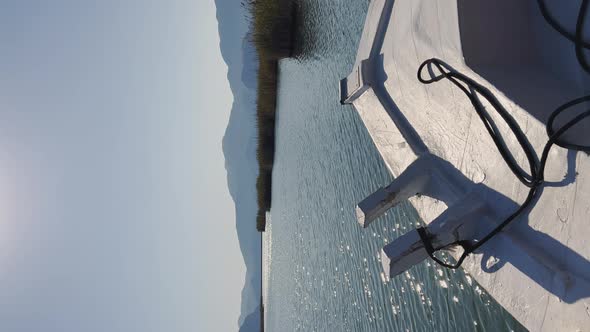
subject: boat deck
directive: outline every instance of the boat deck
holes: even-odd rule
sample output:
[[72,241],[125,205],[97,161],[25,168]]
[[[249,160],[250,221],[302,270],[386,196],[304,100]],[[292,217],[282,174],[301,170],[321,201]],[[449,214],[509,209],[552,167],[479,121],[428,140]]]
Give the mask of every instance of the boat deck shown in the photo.
[[[518,122],[539,155],[548,139],[545,127],[549,114],[563,103],[582,96],[590,84],[577,63],[573,45],[552,30],[537,11],[536,1],[436,0],[371,0],[354,68],[343,86],[343,102],[350,102],[360,115],[386,165],[394,176],[399,176],[421,156],[432,155],[445,161],[456,174],[453,181],[465,194],[476,188],[493,208],[499,222],[517,208],[529,191],[513,176],[466,96],[447,80],[425,86],[417,80],[417,70],[423,61],[435,57],[487,87]],[[532,331],[590,331],[590,156],[554,146],[549,158],[545,178],[548,183],[536,206],[464,261],[463,268],[522,324]],[[455,201],[451,199],[420,196],[409,199],[425,223],[432,221]],[[496,125],[523,168],[528,169],[524,153],[502,120],[497,116]],[[582,144],[589,144],[590,121],[586,121],[567,134],[567,138]],[[553,8],[555,15],[574,26],[578,3]]]

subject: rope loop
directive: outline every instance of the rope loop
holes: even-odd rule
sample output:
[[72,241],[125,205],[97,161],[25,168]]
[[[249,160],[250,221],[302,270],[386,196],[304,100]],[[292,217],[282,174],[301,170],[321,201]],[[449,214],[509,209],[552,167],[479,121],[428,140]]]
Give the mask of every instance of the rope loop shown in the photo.
[[[590,95],[584,96],[563,104],[553,111],[547,121],[546,130],[549,138],[545,146],[540,160],[520,127],[490,91],[472,79],[463,74],[458,72],[439,59],[433,58],[425,61],[419,67],[417,74],[418,80],[424,84],[430,84],[446,79],[462,90],[467,95],[507,165],[518,179],[526,186],[530,188],[528,196],[518,209],[484,237],[475,243],[468,241],[457,241],[449,246],[461,246],[464,251],[455,264],[450,264],[442,261],[435,256],[436,252],[445,248],[433,248],[432,239],[426,228],[421,227],[417,229],[419,235],[430,258],[440,265],[452,269],[458,269],[468,256],[496,235],[534,204],[541,192],[539,189],[544,185],[544,173],[550,150],[555,145],[572,150],[590,153],[590,146],[567,142],[561,138],[566,132],[586,118],[590,118],[590,110],[583,111],[558,128],[554,126],[556,118],[576,106],[590,101]],[[575,33],[570,33],[552,16],[543,0],[537,0],[541,12],[546,21],[561,35],[575,44],[577,60],[584,71],[590,73],[590,66],[584,50],[590,50],[590,43],[583,39],[583,33],[590,0],[582,0],[578,14]],[[505,144],[491,117],[486,111],[478,96],[483,96],[503,119],[516,137],[529,161],[530,174],[525,172],[515,160],[511,151]],[[427,79],[422,77],[423,70],[427,67],[431,77]],[[438,71],[438,75],[433,72],[433,65]]]

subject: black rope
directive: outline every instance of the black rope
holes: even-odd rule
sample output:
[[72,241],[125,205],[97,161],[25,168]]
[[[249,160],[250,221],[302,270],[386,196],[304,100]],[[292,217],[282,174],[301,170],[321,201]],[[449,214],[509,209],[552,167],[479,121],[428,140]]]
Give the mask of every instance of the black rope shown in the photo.
[[[590,101],[590,95],[573,100],[560,106],[550,115],[546,127],[549,138],[543,150],[540,161],[519,125],[510,114],[495,97],[491,91],[467,76],[452,69],[439,59],[433,58],[422,63],[418,70],[418,80],[424,84],[431,84],[446,78],[466,94],[505,162],[517,179],[530,189],[526,198],[519,208],[483,238],[475,242],[459,241],[440,248],[434,248],[432,244],[432,237],[423,226],[417,229],[419,235],[429,256],[441,266],[453,269],[460,267],[466,257],[479,248],[500,232],[526,210],[531,207],[541,193],[541,189],[544,182],[544,173],[550,150],[554,145],[573,150],[590,152],[590,146],[576,144],[563,140],[562,136],[574,126],[590,116],[590,110],[583,112],[557,129],[553,127],[556,118],[566,111],[577,105]],[[569,40],[575,43],[577,60],[585,71],[590,73],[590,66],[584,53],[586,49],[590,49],[590,43],[583,40],[583,33],[588,7],[590,0],[582,0],[574,34],[570,33],[552,16],[543,0],[538,0],[539,7],[544,18],[556,31]],[[492,118],[480,101],[479,96],[485,98],[506,123],[517,140],[525,155],[529,164],[529,174],[522,169],[505,143]],[[464,250],[456,264],[449,264],[442,261],[435,256],[435,252],[456,245],[461,246]],[[422,72],[427,66],[432,77],[426,80],[422,76]],[[437,69],[438,75],[434,74],[433,67]]]

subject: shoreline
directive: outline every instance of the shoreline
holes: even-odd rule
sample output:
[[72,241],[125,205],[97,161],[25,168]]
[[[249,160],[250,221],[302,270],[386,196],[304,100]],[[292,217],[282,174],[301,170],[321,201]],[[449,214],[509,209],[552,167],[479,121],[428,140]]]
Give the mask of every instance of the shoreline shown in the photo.
[[284,58],[293,57],[295,53],[295,42],[297,34],[297,5],[295,0],[252,0],[247,3],[252,14],[252,42],[257,50],[259,67],[258,72],[257,110],[256,115],[258,138],[257,158],[259,166],[259,173],[256,184],[257,190],[258,211],[256,221],[256,227],[259,232],[265,232],[267,214],[272,206],[272,171],[274,162],[275,146],[275,130],[276,110],[279,81],[279,61]]

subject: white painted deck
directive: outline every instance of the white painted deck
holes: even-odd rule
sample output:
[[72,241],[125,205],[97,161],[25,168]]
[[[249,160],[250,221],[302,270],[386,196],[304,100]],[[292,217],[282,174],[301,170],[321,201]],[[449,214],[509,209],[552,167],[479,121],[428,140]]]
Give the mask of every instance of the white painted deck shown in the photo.
[[[397,177],[421,155],[432,154],[449,162],[459,175],[458,185],[467,192],[478,184],[483,184],[485,198],[494,208],[498,218],[508,215],[524,200],[528,190],[512,175],[465,95],[446,80],[425,86],[416,79],[417,69],[423,61],[435,56],[489,88],[519,123],[539,155],[547,139],[545,124],[548,115],[559,105],[583,95],[589,85],[576,61],[573,45],[564,40],[545,23],[533,0],[520,1],[502,0],[372,0],[350,81],[357,75],[356,68],[361,68],[361,84],[369,88],[353,102],[391,173]],[[531,331],[590,331],[590,156],[554,147],[548,162],[545,179],[550,183],[530,214],[521,218],[466,260],[463,266],[493,297]],[[409,199],[426,224],[441,214],[449,202],[422,196]],[[573,28],[579,2],[554,2],[555,15]],[[499,119],[497,125],[523,168],[528,167],[520,148]],[[585,123],[566,137],[588,145],[590,123]]]

